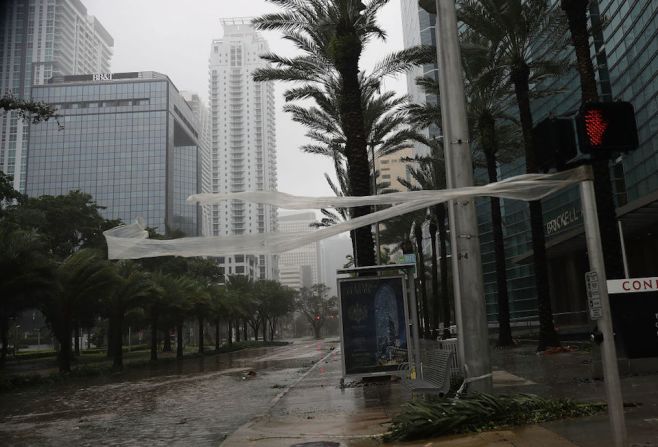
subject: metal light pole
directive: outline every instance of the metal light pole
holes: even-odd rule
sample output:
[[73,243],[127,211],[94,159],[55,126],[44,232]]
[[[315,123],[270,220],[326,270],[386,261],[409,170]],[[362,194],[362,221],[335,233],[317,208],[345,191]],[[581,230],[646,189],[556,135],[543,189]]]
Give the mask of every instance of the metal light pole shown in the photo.
[[597,326],[603,338],[601,346],[602,363],[604,376],[604,380],[609,416],[615,447],[625,447],[627,443],[627,435],[624,416],[623,403],[612,324],[611,313],[607,288],[605,267],[599,227],[594,187],[591,174],[589,180],[583,181],[580,185],[580,191],[589,262],[591,271],[596,273],[598,280],[598,292],[600,303],[597,303],[601,311],[597,320]]
[[[372,162],[372,187],[373,195],[378,195],[376,180],[375,152],[374,151],[374,143],[370,143],[370,147]],[[376,257],[375,261],[376,265],[380,264],[380,232],[379,222],[375,222],[375,237]],[[377,210],[377,206],[373,204],[373,211],[376,212]]]
[[[455,283],[455,303],[458,337],[462,359],[468,377],[480,379],[472,382],[471,389],[480,392],[490,392],[492,388],[490,355],[488,343],[488,330],[480,252],[479,239],[474,200],[454,202],[449,205],[453,264],[453,274],[457,273]],[[456,16],[455,0],[436,0],[437,19],[436,24],[440,96],[448,188],[473,186],[472,159],[470,150],[462,68]]]

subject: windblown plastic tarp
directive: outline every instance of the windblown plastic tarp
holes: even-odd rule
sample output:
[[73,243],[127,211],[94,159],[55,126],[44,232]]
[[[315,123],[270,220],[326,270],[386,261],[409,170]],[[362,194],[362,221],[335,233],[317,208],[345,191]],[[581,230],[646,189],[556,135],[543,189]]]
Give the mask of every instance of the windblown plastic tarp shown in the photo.
[[358,197],[305,197],[267,191],[220,194],[199,194],[188,197],[188,202],[196,202],[202,205],[216,204],[229,200],[240,200],[271,205],[285,209],[351,208],[356,206],[391,205],[385,209],[328,227],[309,232],[283,233],[266,233],[232,236],[204,237],[189,237],[171,240],[151,240],[142,223],[120,226],[104,232],[108,247],[109,259],[134,259],[163,256],[224,256],[236,253],[255,254],[277,254],[348,231],[451,200],[462,200],[477,197],[495,197],[527,201],[540,200],[560,190],[589,178],[589,171],[581,168],[554,174],[525,174],[487,185],[443,190],[427,190]]

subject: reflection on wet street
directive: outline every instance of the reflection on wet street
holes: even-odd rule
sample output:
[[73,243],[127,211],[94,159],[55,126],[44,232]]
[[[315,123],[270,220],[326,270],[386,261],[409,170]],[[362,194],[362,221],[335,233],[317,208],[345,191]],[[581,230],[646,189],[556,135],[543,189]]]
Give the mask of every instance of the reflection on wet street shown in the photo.
[[[265,412],[276,395],[293,383],[316,361],[326,353],[328,346],[322,343],[307,341],[283,347],[253,349],[235,353],[188,360],[181,367],[173,363],[163,365],[151,370],[133,371],[121,376],[121,382],[108,378],[37,388],[3,395],[0,407],[0,444],[21,446],[36,445],[62,446],[135,445],[178,445],[197,446],[216,445],[229,434],[254,416]],[[245,370],[254,370],[256,375],[245,375]]]

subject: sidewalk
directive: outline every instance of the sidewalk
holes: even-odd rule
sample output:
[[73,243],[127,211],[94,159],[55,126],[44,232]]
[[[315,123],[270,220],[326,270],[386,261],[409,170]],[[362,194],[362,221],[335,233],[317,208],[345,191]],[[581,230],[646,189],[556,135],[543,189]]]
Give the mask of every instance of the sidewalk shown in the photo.
[[[332,351],[295,384],[276,398],[269,410],[240,428],[222,443],[223,447],[244,446],[268,446],[277,447],[301,445],[316,447],[336,447],[340,446],[365,447],[382,445],[377,435],[384,433],[391,418],[410,397],[407,391],[398,383],[390,382],[362,385],[340,389],[341,367],[340,351]],[[587,380],[587,353],[572,353],[558,354],[544,358],[534,355],[533,348],[518,347],[512,350],[493,352],[495,370],[494,381],[497,391],[506,393],[517,392],[533,392],[543,395],[589,400],[604,400],[602,383]],[[444,446],[474,447],[484,446],[507,447],[515,446],[542,447],[602,447],[610,445],[606,414],[597,416],[501,431],[464,436],[444,437],[412,443],[388,444],[393,445],[435,447]],[[626,402],[642,402],[642,406],[627,410],[627,416],[631,445],[646,447],[658,446],[658,376],[643,376],[623,380]]]

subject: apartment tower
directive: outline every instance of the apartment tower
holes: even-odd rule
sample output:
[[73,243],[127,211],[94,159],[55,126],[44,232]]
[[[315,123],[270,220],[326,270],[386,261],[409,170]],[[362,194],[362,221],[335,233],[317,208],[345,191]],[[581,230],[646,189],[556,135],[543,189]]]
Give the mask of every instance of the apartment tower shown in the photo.
[[[252,77],[254,70],[268,64],[259,57],[270,49],[263,37],[251,26],[250,19],[221,19],[224,37],[212,41],[209,63],[210,146],[211,172],[210,187],[212,192],[219,193],[250,191],[273,191],[277,189],[277,169],[276,162],[274,92],[272,82],[255,82]],[[232,201],[213,206],[211,210],[211,224],[208,235],[221,236],[264,233],[277,231],[277,210],[267,205]],[[256,255],[256,278],[274,279],[278,277],[276,257],[245,253],[225,258],[226,273],[241,274],[249,271]]]

